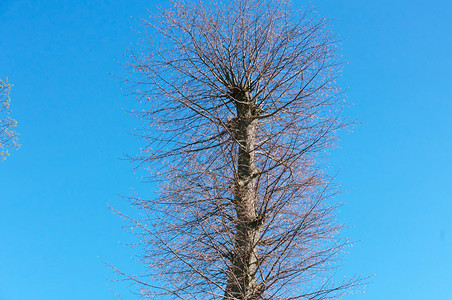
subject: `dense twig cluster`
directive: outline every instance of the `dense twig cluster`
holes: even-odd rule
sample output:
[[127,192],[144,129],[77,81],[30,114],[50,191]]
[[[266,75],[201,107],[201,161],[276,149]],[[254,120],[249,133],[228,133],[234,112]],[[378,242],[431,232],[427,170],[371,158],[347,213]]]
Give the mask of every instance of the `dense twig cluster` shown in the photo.
[[9,116],[10,112],[9,109],[10,103],[10,99],[9,94],[11,86],[7,81],[0,80],[0,159],[4,160],[9,155],[8,148],[18,148],[17,140],[18,134],[12,129],[17,125],[16,121]]

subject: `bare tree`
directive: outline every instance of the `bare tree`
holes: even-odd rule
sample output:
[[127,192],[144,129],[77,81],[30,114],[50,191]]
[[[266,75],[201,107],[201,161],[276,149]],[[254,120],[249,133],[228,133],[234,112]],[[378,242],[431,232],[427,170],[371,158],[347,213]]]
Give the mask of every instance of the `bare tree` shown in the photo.
[[337,130],[345,126],[341,116],[341,97],[335,83],[339,73],[335,38],[328,30],[328,22],[311,11],[292,11],[290,3],[283,1],[257,0],[234,0],[222,2],[174,2],[170,9],[162,10],[160,16],[144,21],[148,30],[139,51],[131,52],[133,77],[129,79],[134,91],[146,108],[137,115],[146,124],[138,133],[147,143],[136,161],[149,172],[148,179],[157,182],[161,188],[155,199],[130,198],[143,212],[141,219],[126,217],[139,230],[143,248],[142,258],[149,271],[143,276],[127,276],[139,285],[143,296],[176,299],[336,299],[357,282],[353,279],[336,284],[332,280],[338,256],[346,243],[336,236],[340,227],[334,220],[336,206],[329,178],[323,171],[326,150],[333,144]]
[[9,155],[8,148],[18,148],[19,146],[17,143],[17,133],[12,129],[16,126],[17,122],[13,119],[9,117],[10,112],[9,109],[10,103],[10,99],[9,94],[11,86],[7,81],[0,80],[0,157],[3,161]]

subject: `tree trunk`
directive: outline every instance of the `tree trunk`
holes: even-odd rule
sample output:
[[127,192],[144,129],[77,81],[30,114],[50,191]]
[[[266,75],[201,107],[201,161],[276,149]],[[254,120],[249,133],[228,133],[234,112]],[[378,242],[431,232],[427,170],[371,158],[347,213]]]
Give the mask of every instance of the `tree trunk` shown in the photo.
[[227,300],[247,300],[256,299],[256,292],[255,274],[257,270],[257,242],[259,238],[261,227],[256,211],[257,201],[256,185],[257,183],[257,169],[255,163],[255,156],[254,151],[256,140],[257,121],[254,117],[254,113],[255,108],[245,93],[237,102],[237,119],[234,125],[235,129],[235,138],[238,145],[238,161],[237,174],[235,178],[235,190],[234,201],[237,218],[234,249],[232,255],[227,284],[224,299]]

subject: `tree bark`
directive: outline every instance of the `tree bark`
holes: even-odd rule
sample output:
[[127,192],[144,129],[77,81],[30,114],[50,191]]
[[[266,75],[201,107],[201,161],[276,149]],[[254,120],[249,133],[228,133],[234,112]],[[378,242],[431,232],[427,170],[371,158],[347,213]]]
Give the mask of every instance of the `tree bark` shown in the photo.
[[255,105],[251,103],[247,94],[236,96],[237,119],[234,125],[235,129],[235,139],[238,144],[237,171],[235,178],[235,189],[234,202],[236,213],[236,224],[235,241],[224,299],[227,300],[248,300],[255,299],[256,289],[255,275],[257,270],[258,263],[257,252],[257,244],[261,228],[258,216],[256,212],[257,202],[257,170],[255,162],[255,150],[257,123],[255,116]]

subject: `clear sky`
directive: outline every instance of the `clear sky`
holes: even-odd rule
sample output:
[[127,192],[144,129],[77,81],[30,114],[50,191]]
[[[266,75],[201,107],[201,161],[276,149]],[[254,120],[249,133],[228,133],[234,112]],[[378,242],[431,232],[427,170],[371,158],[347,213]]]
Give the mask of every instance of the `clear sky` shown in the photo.
[[[19,123],[20,142],[23,146],[0,165],[0,300],[118,299],[107,286],[127,299],[135,299],[127,284],[108,281],[116,278],[104,263],[113,264],[128,272],[138,272],[141,266],[132,259],[138,252],[122,244],[133,242],[133,236],[121,228],[125,223],[107,209],[109,205],[126,212],[134,213],[119,195],[128,195],[134,189],[140,193],[151,193],[152,186],[141,184],[130,163],[121,159],[125,154],[136,154],[141,144],[128,133],[140,124],[124,111],[136,106],[134,97],[127,97],[120,81],[111,74],[125,77],[127,73],[121,63],[126,61],[125,50],[138,40],[136,31],[142,28],[137,20],[155,9],[155,4],[167,5],[166,1],[0,0],[0,78],[8,77],[13,86],[11,94],[13,115]],[[364,293],[345,297],[346,300],[401,300],[452,299],[452,2],[448,0],[346,0],[317,0],[312,2],[321,14],[333,19],[333,29],[343,39],[341,53],[347,62],[340,84],[347,92],[351,106],[346,113],[361,123],[350,133],[343,132],[339,148],[332,152],[331,168],[346,192],[337,198],[345,204],[338,219],[348,226],[344,234],[356,243],[349,250],[343,270],[345,274],[373,275]]]

